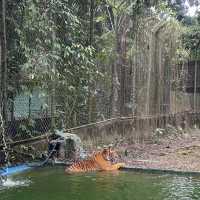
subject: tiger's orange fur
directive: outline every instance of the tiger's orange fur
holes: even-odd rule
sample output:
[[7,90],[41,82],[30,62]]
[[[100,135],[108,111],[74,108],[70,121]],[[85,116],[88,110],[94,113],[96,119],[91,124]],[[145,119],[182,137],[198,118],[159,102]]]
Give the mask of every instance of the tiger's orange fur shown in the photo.
[[73,164],[64,171],[69,172],[67,173],[79,172],[98,171],[110,171],[117,170],[121,167],[125,166],[125,164],[124,163],[120,163],[112,164],[110,160],[112,158],[117,155],[116,154],[116,153],[109,148],[110,149],[104,149],[103,151],[95,153],[94,154],[90,159],[80,161]]

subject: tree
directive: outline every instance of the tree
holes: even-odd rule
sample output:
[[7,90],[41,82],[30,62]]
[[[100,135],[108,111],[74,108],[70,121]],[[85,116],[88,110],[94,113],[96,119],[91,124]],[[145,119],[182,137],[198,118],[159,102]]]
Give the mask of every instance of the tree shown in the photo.
[[0,32],[1,56],[1,64],[0,62],[1,70],[1,87],[0,94],[1,92],[0,106],[2,110],[1,110],[3,117],[4,120],[7,121],[7,47],[6,30],[6,2],[7,1],[3,0],[1,2],[1,11],[0,9],[1,17],[1,22],[0,26],[1,28]]
[[[104,1],[100,5],[102,13],[97,18],[99,22],[104,23],[105,28],[101,37],[104,41],[100,40],[101,44],[100,45],[101,52],[100,53],[102,56],[102,51],[109,56],[110,63],[112,67],[112,82],[111,105],[111,112],[113,117],[120,115],[127,115],[126,107],[125,103],[126,93],[127,88],[126,77],[127,69],[129,68],[128,64],[128,60],[127,53],[130,48],[130,43],[133,42],[134,35],[138,27],[138,20],[143,16],[148,15],[149,8],[152,6],[157,5],[158,1],[127,1],[129,0],[123,1],[119,0],[115,1],[110,0],[108,1]],[[105,55],[102,57],[105,59]],[[133,36],[130,37],[131,33]],[[105,44],[103,47],[102,43]]]
[[194,60],[200,59],[199,54],[200,56],[200,27],[199,25],[196,25],[189,27],[187,31],[183,36],[183,41],[185,45],[186,49],[188,49],[190,52],[190,58],[192,59],[196,59]]
[[55,96],[61,97],[55,99],[55,104],[59,106],[60,111],[66,113],[65,118],[66,125],[69,126],[76,125],[81,119],[79,121],[79,113],[86,109],[88,101],[89,86],[94,80],[97,73],[97,69],[94,64],[92,57],[94,54],[94,50],[92,46],[87,44],[90,39],[85,31],[85,22],[78,14],[82,6],[85,8],[83,4],[82,4],[77,7],[77,3],[67,3],[63,0],[52,1],[47,4],[45,1],[36,1],[28,0],[23,13],[25,13],[22,27],[19,31],[21,47],[23,47],[26,59],[23,68],[32,80],[40,82],[41,87],[50,89],[52,96],[55,89]]
[[199,0],[168,0],[168,3],[171,8],[175,11],[177,19],[187,25],[191,25],[195,23],[194,17],[188,16],[187,14],[188,10],[188,6],[199,6],[200,4]]

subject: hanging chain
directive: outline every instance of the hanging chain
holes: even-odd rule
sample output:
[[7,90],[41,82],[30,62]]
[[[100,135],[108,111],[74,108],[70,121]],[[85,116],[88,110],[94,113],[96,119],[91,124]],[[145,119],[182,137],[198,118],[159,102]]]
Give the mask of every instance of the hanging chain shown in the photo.
[[[9,158],[8,147],[6,141],[5,134],[5,130],[4,126],[5,127],[4,122],[1,111],[0,114],[0,134],[3,144],[3,151],[5,154],[5,158],[4,160],[6,164],[6,171],[8,168],[9,162]],[[7,180],[7,176],[4,176],[0,174],[0,183],[2,183]]]
[[2,138],[3,146],[3,150],[5,154],[5,161],[7,165],[8,163],[9,154],[8,151],[8,147],[6,141],[5,133],[5,129],[4,126],[5,128],[4,121],[2,115],[2,113],[0,113],[0,133]]

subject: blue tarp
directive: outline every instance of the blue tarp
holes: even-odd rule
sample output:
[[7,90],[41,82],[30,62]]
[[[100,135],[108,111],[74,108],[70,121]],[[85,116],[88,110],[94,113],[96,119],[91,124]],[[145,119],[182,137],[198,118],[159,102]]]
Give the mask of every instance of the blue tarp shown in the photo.
[[0,169],[0,175],[7,176],[22,172],[26,170],[33,168],[31,167],[30,166],[26,164],[22,164],[22,165],[15,166],[6,168]]

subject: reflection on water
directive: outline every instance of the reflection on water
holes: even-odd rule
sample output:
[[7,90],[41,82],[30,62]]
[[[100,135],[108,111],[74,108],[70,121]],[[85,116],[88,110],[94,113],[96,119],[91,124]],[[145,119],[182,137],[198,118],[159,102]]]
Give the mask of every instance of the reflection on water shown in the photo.
[[[0,199],[7,200],[60,200],[193,200],[200,199],[200,177],[193,177],[185,176],[149,174],[144,173],[122,172],[113,173],[111,172],[104,172],[68,175],[64,173],[64,169],[58,168],[49,169],[48,167],[40,170],[29,172],[20,176],[16,176],[8,183],[7,189],[1,190],[0,193]],[[29,186],[27,187],[20,187],[22,186]]]
[[[188,177],[180,176],[182,177],[175,176],[166,181],[165,186],[164,188],[163,186],[163,193],[167,196],[164,200],[179,199],[189,200],[194,199],[200,199],[200,189],[199,191],[200,185],[200,178]],[[162,184],[164,184],[163,182]]]

